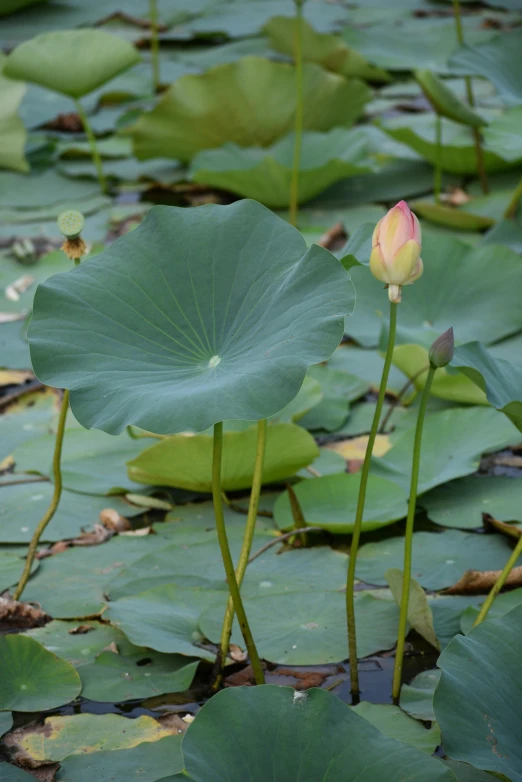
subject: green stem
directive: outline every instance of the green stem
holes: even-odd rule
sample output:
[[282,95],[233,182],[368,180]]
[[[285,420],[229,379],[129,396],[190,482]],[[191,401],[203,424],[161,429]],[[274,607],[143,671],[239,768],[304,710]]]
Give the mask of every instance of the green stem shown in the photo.
[[212,478],[212,489],[216,528],[231,599],[236,613],[246,647],[254,673],[256,684],[264,684],[265,682],[263,670],[246,615],[237,581],[228,541],[224,516],[221,485],[221,472],[223,445],[223,422],[214,424]]
[[507,562],[499,577],[490,592],[486,600],[482,606],[478,615],[474,623],[474,627],[481,623],[486,617],[493,603],[495,598],[504,586],[515,564],[522,552],[522,535],[518,540],[517,544]]
[[[267,419],[260,419],[258,423],[257,445],[249,507],[242,547],[235,573],[237,584],[240,590],[243,581],[251,551],[257,518],[259,502],[262,484],[262,477],[266,447],[267,431]],[[225,663],[229,649],[230,639],[235,612],[232,598],[230,595],[228,602],[223,625],[220,642],[220,651],[216,662],[214,688],[215,690],[220,686]]]
[[[489,187],[485,166],[484,156],[480,132],[478,128],[472,128],[473,135],[477,168],[483,193],[488,195]],[[464,45],[464,34],[461,15],[460,0],[453,0],[454,15],[457,40],[460,45]],[[466,92],[468,102],[471,107],[475,107],[475,102],[471,77],[466,75],[465,80]]]
[[158,22],[158,17],[157,0],[149,0],[149,10],[151,37],[151,52],[152,66],[153,88],[153,93],[157,92],[160,86],[160,70],[159,47]]
[[299,175],[301,154],[303,121],[303,70],[302,37],[303,19],[302,0],[295,0],[296,7],[294,57],[295,62],[296,106],[295,112],[294,145],[291,184],[290,192],[289,221],[293,226],[297,226],[298,203],[299,193]]
[[82,106],[79,100],[75,100],[76,110],[80,118],[90,146],[93,160],[95,166],[100,187],[103,193],[107,193],[107,184],[103,169],[101,157],[97,145],[95,135],[89,122],[87,115]]
[[388,343],[376,407],[373,419],[361,474],[358,501],[348,564],[346,592],[346,607],[348,634],[348,640],[352,702],[357,702],[359,695],[359,686],[357,660],[357,646],[356,639],[354,587],[357,552],[359,545],[371,458],[383,406],[393,354],[395,340],[397,313],[397,305],[390,301],[390,314]]
[[395,657],[392,691],[394,703],[399,701],[408,612],[411,577],[413,533],[420,465],[422,435],[426,409],[436,368],[434,366],[430,366],[423,391],[417,420],[414,443],[413,458],[404,547],[404,554],[403,577],[398,636]]
[[430,366],[429,363],[411,376],[399,391],[396,397],[392,400],[379,428],[379,433],[385,433],[387,425],[391,416],[403,397],[411,386],[415,384],[416,380],[423,374],[429,370]]
[[55,445],[53,459],[53,474],[54,488],[51,502],[46,512],[38,524],[32,537],[29,545],[28,552],[22,575],[14,593],[14,599],[19,600],[22,595],[30,576],[38,545],[41,537],[48,524],[53,517],[58,507],[62,491],[61,457],[67,413],[69,405],[69,391],[65,389],[63,397],[55,440]]
[[440,114],[436,112],[435,138],[436,136],[436,163],[434,171],[434,195],[436,203],[440,203],[440,199],[442,183],[442,119]]
[[504,216],[505,219],[513,219],[516,215],[520,200],[522,199],[522,178],[515,190],[506,210]]

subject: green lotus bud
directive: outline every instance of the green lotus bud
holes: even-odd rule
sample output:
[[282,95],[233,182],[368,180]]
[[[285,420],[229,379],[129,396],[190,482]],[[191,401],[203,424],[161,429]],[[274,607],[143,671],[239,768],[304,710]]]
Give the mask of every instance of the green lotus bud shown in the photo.
[[58,217],[57,224],[60,231],[67,239],[74,239],[79,236],[84,227],[85,220],[83,214],[76,210],[69,209],[63,212]]
[[429,357],[430,365],[434,368],[441,368],[446,366],[452,360],[454,353],[454,335],[453,328],[450,328],[434,341],[429,351]]

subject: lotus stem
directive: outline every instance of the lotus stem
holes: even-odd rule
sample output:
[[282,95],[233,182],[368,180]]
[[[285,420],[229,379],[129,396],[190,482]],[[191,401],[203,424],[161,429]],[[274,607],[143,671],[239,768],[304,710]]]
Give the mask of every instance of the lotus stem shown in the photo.
[[254,673],[256,684],[265,684],[263,669],[248,622],[236,576],[233,562],[228,541],[224,516],[221,483],[221,472],[223,445],[223,422],[214,424],[212,476],[212,492],[217,534],[232,602],[240,627]]
[[348,566],[346,592],[346,606],[352,702],[356,703],[359,699],[359,683],[357,661],[357,646],[356,639],[354,585],[357,553],[359,545],[371,458],[376,436],[378,431],[392,360],[395,341],[397,313],[397,304],[390,302],[390,313],[388,343],[375,412],[372,423],[361,474],[357,507],[349,558]]
[[379,428],[379,433],[385,433],[388,422],[397,406],[408,390],[413,385],[420,376],[429,370],[430,365],[427,364],[411,376],[403,386],[402,386],[397,395],[391,402]]
[[436,149],[436,164],[434,170],[434,195],[436,203],[440,203],[441,190],[442,186],[442,119],[440,114],[436,113],[435,127]]
[[516,215],[518,209],[519,203],[522,197],[522,178],[515,190],[506,210],[504,215],[505,219],[513,219]]
[[[235,577],[239,591],[244,578],[250,555],[254,536],[261,490],[264,461],[266,448],[267,430],[267,419],[260,419],[258,423],[257,446],[252,485],[248,513],[242,546],[237,566],[235,572]],[[221,683],[225,663],[229,649],[230,639],[235,612],[234,603],[230,595],[228,602],[223,625],[220,643],[220,648],[214,672],[215,677],[213,688],[217,690]]]
[[486,617],[495,599],[505,584],[515,564],[522,552],[522,534],[518,540],[517,544],[514,549],[499,577],[488,595],[487,599],[483,604],[475,621],[473,627],[479,625]]
[[160,86],[160,59],[159,55],[160,51],[159,45],[158,22],[158,15],[157,0],[149,0],[149,10],[151,37],[151,51],[153,87],[153,93],[157,92]]
[[22,575],[14,593],[14,600],[20,600],[30,576],[38,545],[42,535],[47,526],[52,519],[59,505],[62,492],[62,484],[61,457],[64,437],[65,425],[69,404],[69,391],[65,390],[63,396],[59,419],[55,439],[55,443],[53,459],[53,474],[54,488],[51,502],[46,512],[38,524],[32,537],[29,545],[28,552]]
[[294,144],[289,213],[289,221],[293,226],[297,226],[298,203],[299,197],[299,177],[302,141],[303,119],[303,65],[302,42],[303,15],[302,0],[295,0],[296,11],[295,24],[294,58],[295,64],[296,106],[295,113]]
[[413,533],[420,465],[422,435],[426,410],[434,375],[436,370],[435,366],[430,365],[423,392],[419,409],[415,434],[412,469],[406,526],[404,548],[403,578],[397,643],[394,668],[392,691],[393,702],[397,704],[399,700],[407,622],[411,576]]
[[96,138],[82,105],[79,100],[75,101],[76,110],[80,118],[90,146],[93,161],[95,166],[100,187],[103,193],[106,194],[108,190],[107,183],[103,169],[101,157],[96,142]]
[[[473,128],[472,130],[474,141],[475,152],[477,168],[482,190],[484,194],[489,194],[489,186],[485,166],[481,135],[478,128]],[[464,45],[464,34],[461,15],[460,0],[453,0],[454,16],[457,39],[460,45]],[[468,102],[471,107],[475,107],[475,100],[473,91],[472,80],[470,76],[465,76],[466,93]]]

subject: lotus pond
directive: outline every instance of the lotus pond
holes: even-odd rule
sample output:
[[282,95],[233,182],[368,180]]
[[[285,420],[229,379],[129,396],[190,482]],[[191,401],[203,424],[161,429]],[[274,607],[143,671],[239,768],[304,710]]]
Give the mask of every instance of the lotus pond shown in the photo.
[[439,782],[522,781],[522,1],[396,0],[89,0],[2,0],[0,10],[0,776],[1,782]]

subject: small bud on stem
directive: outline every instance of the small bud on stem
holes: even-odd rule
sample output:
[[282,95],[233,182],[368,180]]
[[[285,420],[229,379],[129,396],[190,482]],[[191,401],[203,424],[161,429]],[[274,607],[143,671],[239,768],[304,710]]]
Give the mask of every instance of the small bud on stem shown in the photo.
[[453,328],[450,328],[434,341],[429,351],[429,359],[431,367],[436,368],[443,368],[452,360],[454,353],[454,335]]

